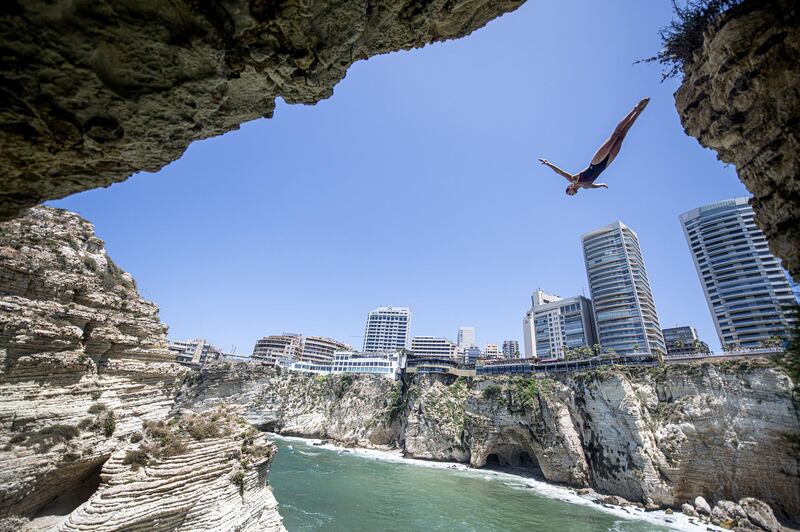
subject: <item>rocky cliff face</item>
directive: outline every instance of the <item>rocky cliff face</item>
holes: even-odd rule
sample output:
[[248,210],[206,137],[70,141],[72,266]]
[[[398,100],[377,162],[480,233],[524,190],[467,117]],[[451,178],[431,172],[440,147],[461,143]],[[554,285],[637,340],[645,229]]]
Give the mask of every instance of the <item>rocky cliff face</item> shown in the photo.
[[701,495],[713,502],[753,497],[766,501],[784,515],[800,516],[800,453],[794,443],[800,434],[797,405],[792,401],[792,380],[765,360],[750,362],[671,366],[634,371],[615,369],[572,376],[561,381],[514,378],[448,382],[424,377],[400,384],[369,376],[313,378],[257,367],[224,365],[207,371],[200,382],[186,389],[181,400],[195,408],[206,408],[219,402],[235,401],[246,409],[246,417],[264,428],[293,435],[326,438],[354,445],[402,448],[408,457],[467,462],[476,467],[491,465],[525,467],[547,480],[575,486],[587,486],[653,507],[676,507]]
[[695,54],[694,61],[684,69],[684,82],[675,95],[677,109],[687,133],[697,138],[702,145],[716,150],[720,160],[735,165],[739,176],[752,193],[757,222],[767,235],[771,251],[784,260],[784,264],[796,279],[800,276],[800,130],[800,72],[797,67],[800,56],[800,9],[794,0],[748,0],[725,16],[707,31],[702,48]]
[[[166,345],[166,327],[159,321],[157,307],[139,296],[132,278],[113,263],[89,223],[73,213],[38,206],[19,219],[0,225],[0,517],[17,515],[35,519],[27,526],[32,529],[52,527],[79,505],[79,515],[69,516],[69,522],[87,529],[111,529],[132,519],[149,527],[164,518],[155,511],[127,513],[122,505],[106,502],[124,496],[130,502],[138,496],[122,485],[136,478],[138,482],[155,482],[154,487],[170,486],[170,482],[157,483],[164,470],[209,469],[206,463],[227,446],[241,445],[239,434],[230,433],[213,442],[195,443],[164,465],[155,460],[136,477],[122,473],[119,463],[128,451],[137,449],[144,425],[166,419],[174,412],[175,396],[188,371],[171,361]],[[212,524],[214,516],[225,519],[244,508],[243,502],[214,491],[211,485],[197,486],[184,478],[182,494],[203,493],[210,498],[218,495],[221,506],[203,518]],[[247,497],[262,500],[263,517],[268,521],[278,519],[266,481],[248,483]],[[269,461],[252,466],[266,470]],[[161,502],[170,507],[169,497],[161,496]],[[217,467],[229,467],[224,460]]]
[[494,18],[519,6],[524,0],[397,1],[375,0],[369,2],[292,0],[277,2],[249,0],[147,2],[143,3],[114,0],[91,2],[7,1],[0,12],[0,42],[4,51],[0,83],[0,152],[0,220],[6,220],[41,201],[121,181],[137,170],[155,171],[180,156],[191,142],[236,129],[241,122],[271,116],[278,96],[290,103],[312,104],[332,95],[334,87],[353,62],[375,55],[467,35]]

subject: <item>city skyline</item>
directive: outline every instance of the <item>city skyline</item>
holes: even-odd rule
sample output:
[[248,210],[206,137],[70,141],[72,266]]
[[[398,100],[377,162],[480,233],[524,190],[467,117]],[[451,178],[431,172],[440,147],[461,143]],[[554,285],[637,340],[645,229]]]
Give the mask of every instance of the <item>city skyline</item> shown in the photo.
[[[481,341],[521,340],[519,322],[537,285],[561,295],[588,294],[578,234],[620,218],[639,232],[662,327],[691,322],[703,337],[716,343],[713,325],[676,217],[690,208],[746,193],[735,172],[684,134],[673,103],[677,80],[661,82],[661,67],[632,63],[661,49],[657,31],[672,15],[669,3],[653,5],[627,0],[609,5],[526,3],[511,17],[502,17],[465,39],[377,57],[354,64],[330,98],[314,106],[289,105],[279,99],[273,119],[244,123],[238,131],[192,144],[183,156],[155,174],[141,173],[122,183],[72,196],[52,204],[78,212],[93,223],[116,263],[135,277],[143,296],[157,304],[173,338],[206,337],[216,345],[246,353],[264,332],[301,330],[360,346],[364,312],[381,304],[404,305],[415,310],[413,333],[452,337],[460,324],[475,324]],[[645,95],[652,101],[630,132],[619,155],[602,177],[610,188],[566,197],[563,180],[536,162],[543,156],[577,172],[625,112]],[[589,49],[562,37],[565,26],[597,44]],[[524,88],[525,97],[506,97],[508,87]],[[586,72],[591,72],[595,90],[586,91]]]

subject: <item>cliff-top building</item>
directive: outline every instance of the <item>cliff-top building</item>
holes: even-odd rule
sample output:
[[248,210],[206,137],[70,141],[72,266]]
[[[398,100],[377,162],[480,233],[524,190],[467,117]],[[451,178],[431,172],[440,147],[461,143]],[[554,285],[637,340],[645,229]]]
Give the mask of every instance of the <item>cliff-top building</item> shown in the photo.
[[667,349],[666,357],[676,357],[694,354],[710,354],[709,346],[700,340],[695,328],[691,326],[680,326],[678,327],[666,328],[662,330],[663,335]]
[[281,335],[273,335],[264,337],[257,341],[254,348],[251,360],[261,362],[267,365],[276,365],[280,359],[293,360],[299,360],[303,352],[303,336],[299,334],[289,333],[285,333]]
[[525,358],[537,358],[547,360],[564,358],[568,351],[580,347],[594,345],[597,341],[591,301],[581,295],[565,299],[549,294],[537,289],[532,296],[532,306],[523,319],[523,330]]
[[403,349],[411,349],[411,340],[410,331],[411,313],[410,308],[385,306],[369,312],[365,329],[363,352],[368,353],[381,353],[392,352]]
[[724,347],[757,347],[772,337],[787,337],[795,320],[790,309],[797,301],[780,261],[770,253],[765,236],[755,223],[753,211],[746,197],[738,197],[697,208],[680,215],[680,220],[721,343]]
[[665,354],[666,349],[637,233],[621,222],[617,221],[582,236],[584,257],[594,310],[599,342],[603,349],[610,350],[620,354],[628,354],[637,352]]
[[192,339],[194,340],[176,341],[170,341],[168,345],[169,351],[175,355],[176,362],[185,365],[193,367],[201,367],[212,360],[220,358],[221,354],[218,349],[204,339]]
[[412,345],[411,349],[415,357],[435,358],[446,359],[455,359],[457,355],[457,349],[455,345],[445,338],[430,336],[416,336],[412,338]]
[[502,350],[503,358],[507,359],[511,359],[516,358],[520,356],[519,342],[515,340],[505,340],[503,343]]
[[302,353],[298,356],[298,360],[318,364],[329,364],[333,362],[335,351],[347,351],[351,350],[350,346],[342,342],[330,338],[317,336],[309,336],[305,338]]
[[469,347],[476,346],[476,332],[475,327],[460,326],[458,332],[457,339],[457,343],[458,347],[465,348]]

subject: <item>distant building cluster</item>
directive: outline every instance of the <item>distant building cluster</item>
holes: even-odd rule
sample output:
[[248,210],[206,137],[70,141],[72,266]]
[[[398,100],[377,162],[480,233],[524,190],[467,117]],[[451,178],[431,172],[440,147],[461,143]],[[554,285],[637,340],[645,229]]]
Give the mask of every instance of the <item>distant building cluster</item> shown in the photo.
[[[478,345],[475,326],[459,326],[455,343],[442,336],[411,336],[412,311],[407,307],[381,306],[367,313],[361,352],[333,338],[287,333],[265,336],[257,341],[249,358],[223,352],[201,339],[169,344],[179,363],[199,367],[214,359],[240,359],[319,375],[357,373],[371,373],[394,379],[406,368],[413,372],[448,372],[456,376],[469,373],[492,374],[517,366],[528,371],[533,363],[542,364],[543,372],[572,361],[590,361],[607,356],[624,358],[630,363],[640,364],[658,357],[674,358],[710,355],[709,347],[700,339],[695,328],[688,325],[662,329],[637,233],[619,220],[582,235],[581,240],[590,296],[576,295],[564,298],[538,289],[531,294],[531,306],[523,318],[523,342],[512,339]],[[754,214],[746,198],[735,198],[695,209],[679,216],[721,343],[726,351],[777,346],[786,338],[795,320],[790,309],[798,301],[796,289],[777,259],[769,253],[766,239],[754,222]]]
[[[523,319],[524,355],[528,358],[552,360],[609,353],[624,355],[641,353],[677,357],[710,352],[708,345],[701,341],[694,326],[661,328],[637,233],[620,221],[582,235],[582,243],[591,299],[575,296],[565,299],[537,290],[532,297],[532,306]],[[795,320],[791,309],[798,301],[796,290],[779,260],[769,253],[766,238],[754,222],[754,213],[746,198],[734,198],[691,210],[679,216],[723,350],[763,347],[779,343],[787,338]]]

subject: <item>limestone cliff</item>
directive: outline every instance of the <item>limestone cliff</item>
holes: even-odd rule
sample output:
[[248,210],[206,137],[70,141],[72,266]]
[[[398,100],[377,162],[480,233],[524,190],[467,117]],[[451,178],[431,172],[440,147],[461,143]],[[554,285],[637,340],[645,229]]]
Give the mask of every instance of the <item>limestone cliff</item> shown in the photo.
[[258,367],[225,365],[210,369],[181,396],[186,407],[201,408],[232,400],[247,409],[245,416],[263,428],[288,434],[330,439],[353,445],[401,448],[408,457],[467,462],[476,467],[491,465],[526,467],[547,480],[575,486],[587,486],[653,507],[676,507],[701,495],[713,502],[754,497],[765,501],[785,516],[800,516],[800,454],[795,443],[800,434],[797,405],[792,401],[792,380],[768,361],[756,360],[737,363],[689,364],[634,370],[613,369],[574,375],[558,381],[515,378],[445,380],[423,377],[396,384],[377,377],[310,377]]
[[[118,504],[101,504],[113,494],[117,498],[126,490],[125,500],[134,500],[137,495],[121,485],[133,479],[119,472],[119,457],[136,448],[145,424],[164,421],[174,412],[175,396],[188,371],[172,362],[166,347],[166,328],[159,320],[157,307],[139,296],[132,278],[112,262],[90,224],[72,212],[37,206],[18,219],[0,225],[0,517],[15,515],[33,519],[29,529],[53,527],[74,509],[90,499],[69,522],[81,524],[82,530],[110,528],[106,523],[134,522],[149,526],[164,518],[155,511],[130,513]],[[139,475],[158,478],[164,469],[183,467],[188,474],[190,465],[211,470],[206,462],[229,446],[241,445],[239,435],[229,434],[215,442],[193,443],[180,458],[147,468]],[[244,507],[241,501],[192,482],[184,482],[183,495],[202,492],[209,497],[219,496],[220,506],[208,515],[227,520]],[[263,517],[268,521],[278,520],[269,487],[263,482],[248,482],[247,497],[262,500]],[[261,514],[242,520],[240,524],[256,523]],[[161,502],[170,507],[170,499],[162,496]],[[216,468],[229,467],[224,460]],[[207,523],[213,524],[213,517],[206,516]]]
[[312,104],[332,95],[333,89],[353,62],[380,54],[467,35],[497,17],[518,7],[525,0],[373,0],[368,2],[293,0],[274,2],[259,0],[194,1],[190,0],[133,2],[122,0],[81,2],[34,0],[6,0],[0,10],[0,44],[3,50],[0,90],[0,220],[6,220],[41,201],[120,181],[137,171],[155,171],[179,157],[191,142],[236,129],[240,123],[272,115],[278,96],[290,103]]
[[687,133],[697,138],[703,146],[714,149],[722,162],[734,164],[741,179],[753,195],[757,222],[767,235],[772,253],[784,260],[784,264],[796,279],[800,275],[800,142],[800,8],[795,0],[747,0],[714,23],[707,31],[702,48],[696,52],[692,62],[684,66],[684,81],[675,95],[677,109]]

